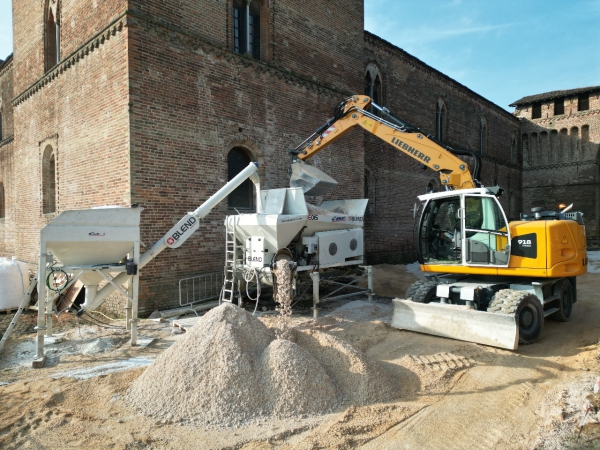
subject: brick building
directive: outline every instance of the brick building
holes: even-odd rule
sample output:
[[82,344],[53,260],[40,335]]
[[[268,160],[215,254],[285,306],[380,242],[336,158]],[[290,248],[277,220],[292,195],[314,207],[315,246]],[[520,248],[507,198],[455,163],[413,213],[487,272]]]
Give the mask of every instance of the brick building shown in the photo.
[[[521,156],[519,150],[519,121],[511,114],[397,47],[370,33],[365,32],[365,83],[380,77],[382,86],[374,97],[401,118],[431,134],[452,147],[478,153],[482,160],[481,182],[485,185],[499,185],[506,189],[501,201],[509,218],[519,218],[521,199]],[[365,135],[365,175],[371,206],[371,213],[366,223],[368,250],[372,260],[389,259],[394,260],[395,255],[412,252],[413,246],[413,208],[417,195],[423,194],[427,188],[439,190],[439,179],[435,173],[423,170],[418,162],[407,157],[370,135]]]
[[[251,160],[260,162],[260,174],[264,189],[288,185],[289,148],[296,145],[332,115],[333,107],[349,94],[366,92],[400,116],[458,148],[479,152],[483,159],[482,182],[506,187],[504,205],[509,215],[516,218],[521,207],[521,124],[519,119],[402,50],[363,29],[363,0],[314,1],[308,9],[301,0],[182,0],[167,2],[155,0],[30,0],[13,3],[14,55],[0,65],[0,194],[0,254],[36,263],[40,229],[61,211],[110,204],[144,206],[142,240],[150,246],[181,218],[224,184],[237,167]],[[416,195],[437,187],[436,175],[422,171],[417,163],[357,129],[314,158],[314,164],[337,179],[340,186],[328,195],[332,198],[370,198],[371,204],[366,222],[366,247],[371,261],[399,258],[412,253],[412,207]],[[207,216],[196,235],[177,251],[165,251],[142,272],[140,314],[177,305],[177,280],[222,268],[224,249],[223,218],[228,211],[253,209],[252,201],[242,190]]]
[[561,203],[567,204],[574,203],[575,209],[583,212],[588,242],[594,245],[600,244],[600,176],[598,154],[600,139],[600,86],[548,92],[525,97],[511,104],[515,107],[515,116],[521,118],[522,125],[521,129],[523,150],[523,207],[527,210],[532,207],[541,206],[554,210]]

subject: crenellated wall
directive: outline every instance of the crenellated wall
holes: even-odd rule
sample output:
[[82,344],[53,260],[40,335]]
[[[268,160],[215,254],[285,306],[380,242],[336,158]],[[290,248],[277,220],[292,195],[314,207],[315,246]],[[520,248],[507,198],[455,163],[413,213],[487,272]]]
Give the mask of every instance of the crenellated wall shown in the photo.
[[556,209],[558,204],[574,204],[574,210],[583,211],[588,243],[594,246],[600,245],[600,171],[599,167],[600,133],[600,90],[589,92],[589,109],[579,111],[578,95],[563,95],[548,93],[548,97],[558,96],[558,100],[564,103],[564,114],[555,114],[555,98],[549,98],[538,102],[542,116],[536,119],[532,118],[533,103],[518,104],[514,114],[522,120],[523,164],[523,183],[524,209],[541,206],[551,210]]

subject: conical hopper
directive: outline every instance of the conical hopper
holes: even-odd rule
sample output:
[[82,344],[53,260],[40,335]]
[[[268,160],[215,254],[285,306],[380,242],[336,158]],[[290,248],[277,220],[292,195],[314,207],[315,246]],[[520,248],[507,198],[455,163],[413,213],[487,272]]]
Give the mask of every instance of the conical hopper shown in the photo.
[[55,256],[62,264],[70,266],[80,266],[110,264],[118,263],[129,252],[133,251],[134,242],[140,240],[140,234],[139,225],[142,208],[110,207],[63,211],[41,230],[41,239],[45,248]]
[[299,160],[292,164],[292,171],[290,181],[290,186],[293,188],[301,188],[306,196],[320,196],[324,195],[330,190],[339,184],[331,177],[320,170]]

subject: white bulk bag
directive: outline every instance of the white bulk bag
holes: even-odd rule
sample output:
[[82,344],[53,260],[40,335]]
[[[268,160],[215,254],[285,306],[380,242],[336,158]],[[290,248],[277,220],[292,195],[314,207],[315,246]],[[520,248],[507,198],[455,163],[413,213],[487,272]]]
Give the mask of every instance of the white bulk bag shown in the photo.
[[12,259],[0,257],[0,311],[3,310],[18,308],[29,287],[28,265],[20,261],[17,261],[15,256]]

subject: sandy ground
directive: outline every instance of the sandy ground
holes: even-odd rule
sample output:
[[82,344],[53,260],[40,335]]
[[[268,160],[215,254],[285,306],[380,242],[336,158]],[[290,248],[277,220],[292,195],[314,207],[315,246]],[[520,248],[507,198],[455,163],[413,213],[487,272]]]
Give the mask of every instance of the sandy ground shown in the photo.
[[[364,300],[323,303],[323,315],[315,321],[306,315],[292,318],[297,327],[324,330],[354,345],[384,367],[401,384],[399,401],[356,407],[348,404],[329,415],[258,423],[239,429],[207,429],[168,419],[156,420],[141,415],[123,401],[124,392],[160,352],[182,336],[171,333],[171,325],[142,320],[140,334],[155,338],[147,347],[130,347],[120,321],[110,321],[111,327],[77,322],[72,316],[62,315],[55,325],[58,338],[46,348],[49,360],[44,369],[32,369],[35,315],[31,313],[22,316],[16,331],[0,355],[0,448],[47,449],[85,448],[90,449],[185,448],[244,449],[319,449],[323,448],[412,449],[533,449],[600,448],[600,440],[585,442],[600,434],[600,415],[591,410],[577,440],[587,398],[592,392],[594,380],[600,375],[600,281],[598,274],[600,255],[592,255],[591,272],[579,278],[578,297],[570,323],[546,321],[540,341],[513,352],[393,329],[388,324],[392,310],[390,297],[400,296],[416,278],[414,267],[383,265],[375,268],[375,290],[379,295],[372,304]],[[0,315],[0,330],[7,328],[11,316]],[[267,315],[260,320],[273,327],[275,317]],[[203,381],[190,378],[190,386]]]

